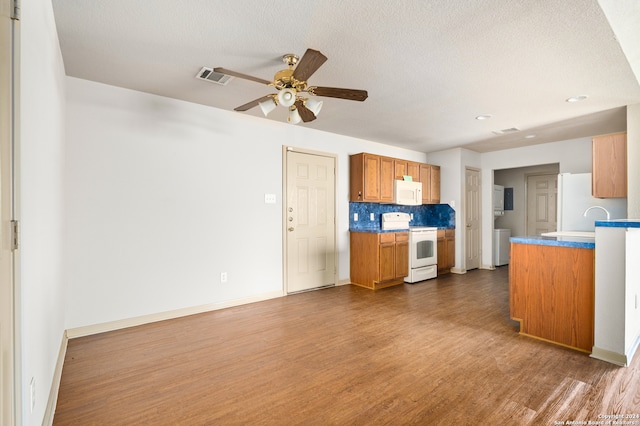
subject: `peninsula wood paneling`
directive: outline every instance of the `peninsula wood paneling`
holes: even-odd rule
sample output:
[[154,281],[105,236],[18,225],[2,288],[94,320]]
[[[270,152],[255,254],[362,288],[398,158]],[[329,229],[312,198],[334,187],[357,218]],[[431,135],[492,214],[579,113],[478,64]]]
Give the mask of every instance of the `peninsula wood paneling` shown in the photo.
[[510,275],[510,312],[513,319],[521,322],[521,333],[547,340],[587,352],[591,352],[593,344],[594,316],[594,250],[590,249],[511,243]]

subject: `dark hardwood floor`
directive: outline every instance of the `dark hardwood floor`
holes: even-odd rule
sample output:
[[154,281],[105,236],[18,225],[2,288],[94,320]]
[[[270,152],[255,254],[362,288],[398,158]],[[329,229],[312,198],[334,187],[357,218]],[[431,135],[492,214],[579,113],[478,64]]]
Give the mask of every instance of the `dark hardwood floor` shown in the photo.
[[463,275],[449,275],[413,285],[405,285],[374,291],[354,286],[342,286],[71,340],[66,354],[54,425],[171,425],[286,424],[331,425],[335,424],[550,425],[571,421],[610,421],[602,416],[629,415],[625,420],[640,423],[640,408],[640,354],[627,369],[590,358],[586,354],[517,334],[517,324],[508,318],[508,267],[500,267],[496,271],[476,270]]

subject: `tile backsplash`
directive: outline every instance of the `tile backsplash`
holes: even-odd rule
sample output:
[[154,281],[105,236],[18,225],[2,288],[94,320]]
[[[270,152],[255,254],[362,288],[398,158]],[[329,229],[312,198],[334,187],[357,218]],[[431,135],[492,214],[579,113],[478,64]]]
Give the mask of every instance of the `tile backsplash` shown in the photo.
[[[417,206],[406,206],[390,204],[369,203],[361,202],[349,202],[349,229],[353,231],[375,231],[381,229],[381,214],[391,212],[401,212],[413,214],[413,219],[410,223],[410,226],[429,226],[448,229],[455,228],[455,211],[447,204],[432,204]],[[358,220],[354,221],[354,214],[358,214]],[[370,220],[370,216],[373,212],[373,220]]]

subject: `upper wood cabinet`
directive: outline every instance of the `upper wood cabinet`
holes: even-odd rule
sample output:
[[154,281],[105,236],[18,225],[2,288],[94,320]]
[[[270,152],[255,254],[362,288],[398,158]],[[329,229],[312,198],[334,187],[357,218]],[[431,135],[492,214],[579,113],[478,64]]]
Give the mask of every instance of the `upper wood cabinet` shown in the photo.
[[608,135],[593,137],[592,142],[592,195],[597,198],[622,198],[627,197],[627,140],[626,133],[617,133]]
[[376,155],[362,153],[350,156],[350,201],[380,202],[380,163],[381,157]]
[[394,159],[394,171],[395,169],[394,178],[396,180],[402,180],[404,176],[412,176],[413,181],[420,182],[420,163],[397,159]]
[[440,166],[424,164],[420,164],[419,168],[420,176],[420,180],[423,184],[423,204],[440,204]]
[[350,190],[349,199],[353,202],[370,202],[393,203],[394,180],[401,180],[405,176],[411,176],[414,182],[423,182],[423,204],[438,204],[440,200],[440,168],[441,167],[367,153],[358,153],[350,156]]
[[394,176],[395,164],[393,158],[385,157],[380,157],[380,202],[387,203],[393,202],[394,194]]

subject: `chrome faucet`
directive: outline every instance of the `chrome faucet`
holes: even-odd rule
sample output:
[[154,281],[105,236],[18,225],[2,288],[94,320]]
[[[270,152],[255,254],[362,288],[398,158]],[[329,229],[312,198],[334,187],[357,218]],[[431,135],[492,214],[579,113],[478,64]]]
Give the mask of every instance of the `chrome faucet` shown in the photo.
[[584,217],[587,217],[587,213],[591,210],[596,208],[599,209],[603,210],[606,214],[607,220],[610,220],[610,215],[609,211],[605,208],[601,206],[599,206],[595,205],[597,206],[592,206],[586,209],[584,213],[583,214]]

